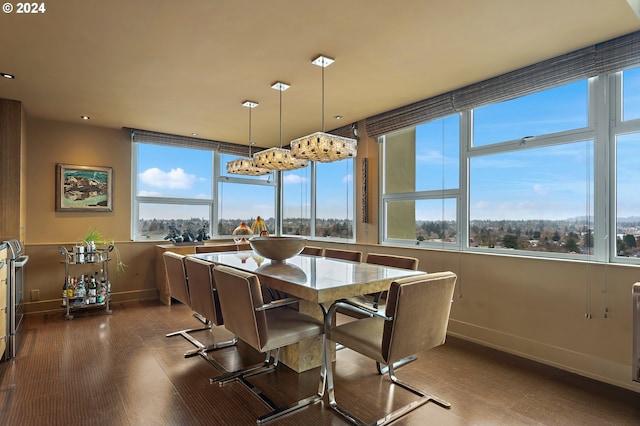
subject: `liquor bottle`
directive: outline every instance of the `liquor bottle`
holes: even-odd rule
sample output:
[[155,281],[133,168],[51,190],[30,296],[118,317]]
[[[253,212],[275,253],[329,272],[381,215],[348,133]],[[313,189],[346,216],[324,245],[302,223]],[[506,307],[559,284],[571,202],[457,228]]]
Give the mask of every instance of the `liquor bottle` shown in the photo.
[[96,283],[95,276],[92,275],[90,281],[88,285],[88,303],[91,304],[96,304],[97,288]]
[[65,277],[63,285],[62,296],[62,306],[65,307],[67,306],[68,286],[67,288],[68,277]]
[[104,269],[100,269],[100,287],[98,290],[98,303],[104,303],[107,299],[107,281],[105,277],[104,276]]

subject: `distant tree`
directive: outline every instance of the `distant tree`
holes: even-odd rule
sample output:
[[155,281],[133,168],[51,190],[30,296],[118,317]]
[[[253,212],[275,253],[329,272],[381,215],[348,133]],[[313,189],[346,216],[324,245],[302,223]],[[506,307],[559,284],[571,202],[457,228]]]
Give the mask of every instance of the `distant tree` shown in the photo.
[[508,234],[503,237],[503,244],[505,248],[519,249],[519,243],[518,238],[516,235]]
[[558,241],[561,239],[559,232],[556,230],[553,235],[552,240],[557,242]]
[[575,253],[579,252],[579,248],[577,243],[577,239],[574,237],[575,235],[574,233],[570,233],[574,235],[574,236],[569,236],[565,244],[565,249],[569,252],[575,252]]
[[623,241],[627,247],[628,248],[633,248],[637,247],[637,243],[635,238],[633,235],[629,234],[625,234],[623,237]]

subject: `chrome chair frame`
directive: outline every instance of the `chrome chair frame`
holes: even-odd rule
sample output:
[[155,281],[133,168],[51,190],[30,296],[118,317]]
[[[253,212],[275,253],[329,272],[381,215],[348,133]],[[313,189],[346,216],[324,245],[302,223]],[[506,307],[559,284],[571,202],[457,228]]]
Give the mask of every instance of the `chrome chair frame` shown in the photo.
[[[221,313],[219,313],[219,304],[215,282],[213,278],[213,264],[196,258],[185,256],[184,261],[191,304],[192,309],[203,312],[207,323],[209,332],[213,333],[213,326],[223,326],[223,320]],[[204,345],[198,341],[195,349],[186,352],[185,357],[199,354],[216,366],[216,368],[224,368],[218,362],[206,356],[207,352],[236,345],[238,340],[236,336],[226,341],[213,343],[209,345]],[[202,283],[197,281],[202,279]],[[195,298],[191,297],[195,294]]]
[[[251,383],[247,379],[251,377],[271,372],[277,368],[279,361],[280,346],[270,349],[264,350],[266,357],[262,363],[253,365],[234,372],[226,373],[210,379],[211,384],[217,383],[221,386],[236,381],[240,382],[257,396],[271,411],[257,419],[256,423],[261,424],[280,417],[317,402],[321,400],[324,394],[326,379],[322,379],[317,393],[286,407],[279,407]],[[253,307],[254,314],[282,308],[298,303],[301,299],[289,297],[284,299],[279,299]],[[248,286],[252,285],[248,279],[254,277],[259,289],[259,293],[262,294],[257,276],[224,266],[216,266],[214,270],[216,279],[225,274],[234,274],[239,278],[247,281]],[[221,304],[224,312],[226,303],[221,296]],[[322,351],[322,365],[325,366],[324,351]],[[324,367],[321,367],[321,376],[325,377]],[[248,290],[250,299],[252,290]],[[273,361],[270,360],[273,351]],[[257,327],[258,321],[254,319]],[[295,343],[292,341],[286,344]],[[253,345],[247,342],[251,347]],[[324,334],[323,340],[324,347]]]
[[[406,269],[418,270],[419,260],[413,257],[392,255],[379,253],[368,253],[366,259],[366,263]],[[385,309],[384,304],[379,303],[387,292],[386,290],[370,295],[374,300],[367,300],[366,295],[349,298],[349,302],[354,306],[360,307],[364,310],[354,310],[355,317],[376,313]],[[403,359],[396,361],[393,365],[394,368],[398,368],[416,360],[417,358],[414,354]],[[376,361],[376,367],[378,374],[382,375],[388,372],[388,366],[384,366]],[[349,308],[343,308],[339,311],[344,314],[348,315]],[[398,266],[397,263],[402,263],[402,266]],[[342,345],[338,347],[342,350]]]
[[[345,299],[333,303],[329,309],[325,318],[325,331],[323,365],[321,380],[321,384],[326,382],[329,407],[338,413],[350,422],[359,426],[380,426],[388,424],[411,411],[425,404],[430,401],[433,401],[444,408],[450,408],[451,404],[447,401],[418,389],[399,379],[395,374],[393,362],[387,365],[387,372],[392,383],[400,386],[418,396],[419,399],[399,408],[379,419],[371,423],[367,423],[362,420],[344,408],[338,405],[335,396],[335,392],[333,370],[331,363],[331,350],[330,339],[332,324],[336,310],[340,307],[359,311],[364,314],[370,317],[376,317],[386,322],[393,323],[394,317],[383,314],[377,310],[369,308]],[[413,279],[419,279],[425,275],[402,280],[404,282]],[[453,287],[450,294],[453,295]],[[449,316],[447,313],[447,321]]]
[[[191,304],[188,285],[188,278],[186,273],[185,256],[183,255],[171,252],[163,252],[163,259],[165,266],[165,270],[169,284],[170,292],[170,296],[176,300],[190,307],[191,309]],[[194,337],[189,334],[193,332],[210,330],[213,324],[198,312],[193,312],[193,316],[199,321],[203,323],[205,327],[197,328],[192,328],[180,330],[165,334],[167,338],[180,335],[196,347],[195,349],[185,352],[184,357],[190,357],[196,355],[202,350],[206,350],[207,346],[203,344]],[[181,265],[181,271],[178,270],[178,261]],[[171,281],[180,279],[178,283]]]

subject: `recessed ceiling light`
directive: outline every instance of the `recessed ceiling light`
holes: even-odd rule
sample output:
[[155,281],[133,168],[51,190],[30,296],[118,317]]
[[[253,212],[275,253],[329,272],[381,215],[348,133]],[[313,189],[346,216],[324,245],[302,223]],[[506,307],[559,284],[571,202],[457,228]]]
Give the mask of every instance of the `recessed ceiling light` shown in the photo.
[[335,115],[334,118],[338,120],[342,119],[344,117],[340,115]]
[[15,79],[15,76],[12,74],[1,72],[0,71],[0,76],[7,79]]
[[194,132],[193,133],[192,131],[191,136],[198,136],[198,133]]
[[79,117],[83,120],[89,120],[90,118],[90,117],[86,115],[82,115]]

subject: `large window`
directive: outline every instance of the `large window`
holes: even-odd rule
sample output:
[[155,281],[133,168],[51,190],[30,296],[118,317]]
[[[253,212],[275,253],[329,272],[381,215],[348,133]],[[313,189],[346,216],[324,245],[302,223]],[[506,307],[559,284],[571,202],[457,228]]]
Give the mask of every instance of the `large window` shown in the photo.
[[283,234],[294,235],[302,235],[317,239],[323,238],[335,240],[350,241],[355,240],[354,221],[354,159],[348,159],[329,163],[317,163],[311,162],[309,167],[291,171],[283,172],[282,182],[283,204],[282,224]]
[[282,230],[283,234],[292,235],[312,236],[312,229],[311,225],[312,215],[311,195],[312,181],[312,171],[313,163],[310,166],[290,171],[283,172],[282,183],[283,200],[282,225]]
[[457,213],[459,191],[460,137],[460,116],[457,114],[388,135],[384,139],[383,149],[384,167],[384,176],[382,202],[383,214],[386,219],[382,233],[384,241],[415,244],[445,243],[449,245],[458,242]]
[[257,216],[262,216],[271,232],[275,232],[276,216],[276,188],[273,174],[257,177],[230,175],[226,173],[225,163],[238,157],[220,153],[213,150],[156,143],[135,142],[133,146],[135,194],[133,201],[132,235],[134,240],[165,240],[176,236],[185,240],[196,239],[203,233],[211,237],[228,237],[241,222],[246,222],[250,225]]
[[593,217],[593,141],[578,142],[509,151],[490,155],[471,157],[469,169],[469,246],[476,247],[514,249],[563,253],[589,253],[592,245],[590,235]]
[[458,240],[459,249],[524,254],[538,256],[637,262],[640,257],[640,202],[637,197],[640,175],[636,162],[640,155],[640,66],[619,72],[561,85],[460,112],[459,131],[453,132],[452,116],[388,134],[381,138],[382,178],[381,213],[382,217],[381,234],[383,243],[456,248],[451,242]]
[[587,79],[578,82],[557,87],[506,101],[480,107],[473,110],[473,146],[480,146],[513,140],[521,139],[528,136],[538,136],[587,127],[588,120],[587,85]]
[[209,229],[212,211],[213,151],[143,143],[134,144],[136,164],[135,182],[136,186],[134,207],[133,240],[162,240],[170,235],[185,234],[197,235],[203,228]]
[[383,138],[384,192],[382,197],[383,241],[393,243],[455,248],[493,250],[519,250],[557,256],[593,255],[594,241],[595,130],[589,124],[590,111],[589,92],[592,82],[584,80],[477,108],[388,135]]
[[620,101],[616,110],[619,114],[612,136],[615,142],[615,162],[613,168],[615,172],[615,240],[616,244],[615,253],[618,259],[640,259],[640,199],[637,194],[640,187],[640,171],[636,162],[640,156],[640,67],[623,71],[617,75],[619,83],[615,86],[621,93]]

